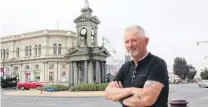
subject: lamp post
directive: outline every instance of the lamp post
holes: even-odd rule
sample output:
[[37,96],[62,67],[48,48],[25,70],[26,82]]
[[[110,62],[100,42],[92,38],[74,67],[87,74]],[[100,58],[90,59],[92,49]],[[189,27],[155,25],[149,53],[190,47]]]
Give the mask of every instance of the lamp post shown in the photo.
[[[208,41],[198,41],[200,42],[196,42],[197,46],[202,43],[208,43]],[[208,56],[204,56],[204,59],[207,59],[208,57]]]
[[197,43],[197,47],[200,43],[208,43],[208,41],[200,41],[195,43]]

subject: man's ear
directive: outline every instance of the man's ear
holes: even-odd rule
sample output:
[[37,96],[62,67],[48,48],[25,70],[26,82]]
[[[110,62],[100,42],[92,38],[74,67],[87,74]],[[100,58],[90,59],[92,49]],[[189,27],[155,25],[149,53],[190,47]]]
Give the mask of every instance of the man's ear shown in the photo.
[[149,37],[145,37],[145,46],[147,46],[149,42]]

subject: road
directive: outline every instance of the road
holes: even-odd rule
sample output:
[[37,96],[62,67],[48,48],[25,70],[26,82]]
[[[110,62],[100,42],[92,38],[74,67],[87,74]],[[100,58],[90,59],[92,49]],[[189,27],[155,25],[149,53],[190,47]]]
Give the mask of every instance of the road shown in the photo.
[[[120,105],[119,103],[111,102],[106,100],[102,97],[97,97],[77,98],[68,98],[48,97],[19,97],[7,96],[2,93],[6,92],[7,91],[2,91],[1,94],[1,103],[2,107],[47,107],[59,107],[57,106],[64,107],[107,107],[105,106],[114,107],[120,107]],[[207,107],[208,103],[208,88],[200,88],[196,85],[198,84],[173,84],[175,85],[170,85],[170,90],[169,99],[176,98],[185,98],[189,103],[189,107]]]

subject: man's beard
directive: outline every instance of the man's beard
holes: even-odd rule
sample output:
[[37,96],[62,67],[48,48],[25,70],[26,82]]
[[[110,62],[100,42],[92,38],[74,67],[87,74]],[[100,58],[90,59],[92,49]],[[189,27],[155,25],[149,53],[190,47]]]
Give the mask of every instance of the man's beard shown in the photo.
[[138,56],[139,52],[138,49],[132,49],[128,51],[128,55],[132,57]]

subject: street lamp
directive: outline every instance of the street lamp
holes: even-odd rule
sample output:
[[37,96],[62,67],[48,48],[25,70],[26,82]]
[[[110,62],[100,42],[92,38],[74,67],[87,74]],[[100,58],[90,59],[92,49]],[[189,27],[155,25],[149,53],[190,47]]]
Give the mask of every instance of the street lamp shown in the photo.
[[197,47],[200,43],[208,43],[208,41],[200,41],[195,43],[197,43]]
[[[197,43],[197,47],[200,43],[208,43],[208,41],[200,41],[195,43]],[[207,59],[208,57],[208,56],[204,56],[204,59]]]

